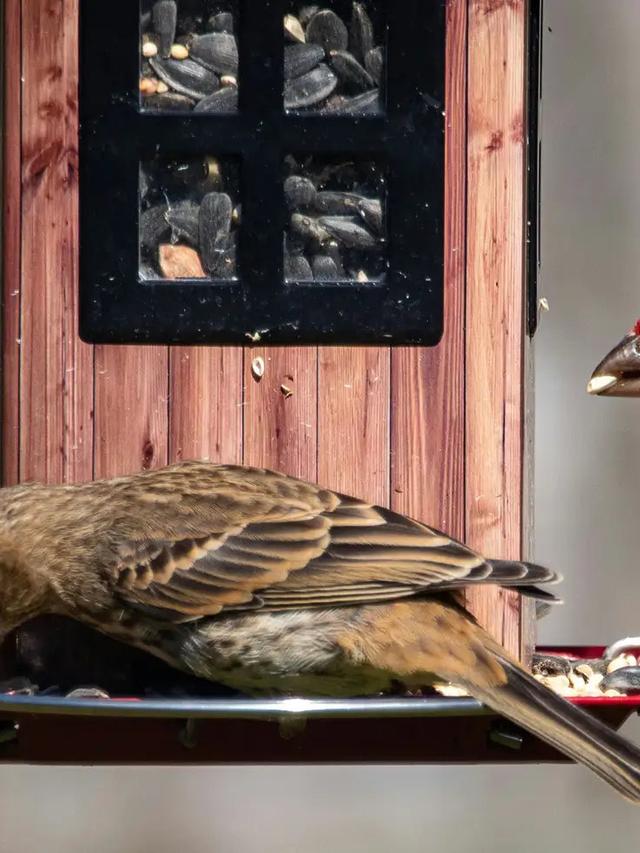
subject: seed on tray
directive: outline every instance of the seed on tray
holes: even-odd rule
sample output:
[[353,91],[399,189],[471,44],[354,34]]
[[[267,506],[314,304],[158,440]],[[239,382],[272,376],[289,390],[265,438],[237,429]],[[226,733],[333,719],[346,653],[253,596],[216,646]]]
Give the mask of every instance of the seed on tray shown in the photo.
[[229,12],[221,12],[211,16],[208,21],[208,26],[210,30],[219,32],[232,33],[234,32],[234,25],[233,14]]
[[237,75],[238,65],[239,60],[236,40],[234,35],[226,32],[216,32],[194,36],[191,45],[191,57],[208,69],[223,75]]
[[152,41],[144,41],[142,48],[142,53],[145,58],[148,58],[156,56],[158,52],[158,48],[156,44]]
[[325,63],[321,64],[301,76],[285,81],[284,92],[285,108],[290,109],[308,107],[320,102],[328,96],[335,88],[338,82],[337,77]]
[[346,51],[342,51],[335,50],[329,52],[329,60],[332,68],[347,91],[354,92],[361,92],[371,90],[375,88],[375,81],[368,72],[355,58],[352,54]]
[[201,100],[216,91],[219,87],[219,79],[214,73],[192,59],[177,60],[173,59],[161,59],[157,57],[149,60],[152,67],[158,76],[172,89],[177,92],[197,100]]
[[211,112],[222,113],[233,112],[237,110],[238,100],[238,92],[237,87],[228,85],[221,88],[217,91],[199,101],[195,106],[194,112]]
[[297,43],[286,46],[284,52],[284,78],[287,80],[301,76],[316,67],[325,58],[325,51],[320,45]]
[[171,46],[170,54],[171,58],[178,60],[186,59],[189,55],[189,50],[185,45],[179,44],[175,44]]
[[384,63],[383,48],[381,47],[374,47],[365,55],[365,68],[379,87],[381,83]]
[[359,2],[354,2],[352,8],[352,15],[350,27],[350,35],[349,44],[352,52],[355,58],[362,62],[365,58],[368,52],[373,49],[374,43],[374,30],[372,22],[363,3]]
[[316,196],[316,188],[312,181],[307,178],[295,175],[291,175],[285,180],[284,187],[284,191],[288,206],[293,209],[312,205]]
[[637,662],[635,657],[632,655],[624,654],[620,654],[613,659],[607,666],[607,673],[611,673],[624,667],[631,666],[635,666]]
[[193,110],[196,101],[183,95],[169,91],[165,93],[158,92],[154,95],[144,97],[143,104],[145,109],[156,112],[184,112]]

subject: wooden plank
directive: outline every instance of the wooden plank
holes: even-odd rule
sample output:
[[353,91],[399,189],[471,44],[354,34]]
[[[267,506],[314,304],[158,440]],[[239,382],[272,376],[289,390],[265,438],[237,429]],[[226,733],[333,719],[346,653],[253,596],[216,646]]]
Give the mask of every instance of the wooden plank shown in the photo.
[[169,462],[193,459],[202,459],[216,462],[237,463],[242,462],[242,376],[243,354],[241,347],[171,347],[170,353],[169,436]]
[[2,199],[3,209],[3,274],[2,369],[2,485],[13,485],[19,480],[20,353],[21,233],[21,38],[21,0],[5,0],[3,20],[4,82],[3,118],[4,122]]
[[394,509],[434,525],[459,538],[464,538],[464,376],[465,244],[466,114],[466,46],[467,0],[449,0],[447,11],[446,79],[445,90],[446,129],[445,146],[445,331],[440,345],[430,348],[400,348],[392,350],[391,363],[391,504]]
[[[525,134],[524,130],[525,0],[497,3],[492,0],[471,0],[469,8],[468,97],[467,315],[466,362],[466,466],[467,542],[492,557],[518,557],[521,552],[522,528],[522,445],[523,409],[522,378],[523,319]],[[481,621],[512,651],[520,653],[519,599],[512,593],[485,591],[470,593],[468,601]]]
[[389,455],[390,407],[390,350],[385,347],[345,347],[320,347],[318,359],[318,481],[324,485],[379,504],[388,505],[390,473]]
[[96,346],[96,392],[95,415],[96,424],[95,477],[109,477],[164,465],[167,461],[168,429],[168,348],[157,346]]
[[[244,464],[269,468],[315,482],[317,473],[317,347],[281,347],[267,348],[256,346],[245,349],[244,380],[245,396],[243,412],[244,416]],[[263,358],[265,367],[263,377],[257,380],[251,368],[255,358]]]
[[54,3],[44,0],[22,0],[23,97],[22,102],[22,344],[21,349],[20,478],[52,481],[89,479],[92,474],[92,435],[93,373],[92,349],[80,342],[77,333],[78,314],[77,257],[78,212],[77,181],[77,33],[78,13],[77,0],[64,0]]

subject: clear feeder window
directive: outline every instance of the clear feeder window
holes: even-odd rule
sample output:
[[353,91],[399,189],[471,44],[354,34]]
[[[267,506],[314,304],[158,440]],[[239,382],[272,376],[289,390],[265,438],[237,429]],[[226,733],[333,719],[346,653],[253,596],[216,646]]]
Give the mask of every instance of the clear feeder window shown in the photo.
[[163,112],[198,112],[221,113],[236,112],[238,105],[238,46],[236,34],[237,3],[213,3],[202,0],[157,0],[143,3],[141,7],[140,42],[141,63],[140,86],[141,108],[146,111]]
[[385,70],[385,36],[380,3],[362,2],[335,2],[316,5],[294,2],[284,20],[284,105],[287,112],[315,112],[328,115],[366,116],[382,113]]
[[385,223],[385,207],[386,183],[383,169],[375,162],[348,157],[290,156],[286,158],[285,196],[288,209],[288,223],[284,243],[284,266],[286,281],[348,281],[363,284],[382,279],[387,265]]
[[236,258],[240,217],[238,163],[232,158],[218,158],[214,154],[189,158],[156,157],[141,163],[139,175],[139,232],[140,250],[139,277],[141,281],[164,279],[211,279],[232,280],[237,278]]

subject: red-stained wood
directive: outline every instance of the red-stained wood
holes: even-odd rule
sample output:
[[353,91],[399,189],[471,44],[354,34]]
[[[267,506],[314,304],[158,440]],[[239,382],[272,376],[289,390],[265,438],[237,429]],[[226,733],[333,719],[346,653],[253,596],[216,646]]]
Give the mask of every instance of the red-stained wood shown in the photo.
[[[497,3],[492,0],[470,0],[468,38],[468,154],[466,360],[466,530],[468,543],[493,557],[519,557],[522,548],[523,344],[525,134],[524,129],[526,44],[525,39],[525,0]],[[500,591],[472,592],[467,600],[483,623],[516,654],[520,649],[520,609],[517,595]]]
[[435,348],[397,348],[391,352],[391,504],[394,509],[434,525],[459,538],[464,538],[464,377],[465,247],[466,81],[466,42],[467,0],[449,0],[447,11],[447,37],[445,103],[446,124],[445,147],[445,328],[441,343]]
[[[244,380],[245,393],[243,410],[244,422],[244,464],[274,469],[301,478],[315,481],[317,476],[317,402],[318,398],[317,377],[318,372],[317,347],[281,347],[267,348],[256,346],[245,349]],[[254,360],[262,358],[264,365],[264,375],[260,378],[255,375]]]
[[389,504],[389,420],[390,398],[390,353],[387,347],[320,347],[318,359],[318,481],[323,485],[383,505]]
[[20,366],[20,478],[53,481],[90,479],[93,471],[92,446],[93,361],[91,348],[80,342],[77,334],[78,266],[77,74],[77,0],[22,0],[22,208],[21,241],[22,320]]
[[243,350],[238,347],[171,347],[170,352],[169,411],[169,436],[168,457],[170,462],[193,459],[201,459],[214,462],[237,463],[242,462],[242,413],[243,399],[242,382]]
[[[19,120],[6,121],[3,142],[3,273],[2,360],[3,390],[2,405],[2,482],[7,485],[15,484],[19,480],[20,392],[20,349],[21,321],[20,317],[21,269],[21,124]],[[3,20],[4,28],[4,113],[8,117],[21,115],[21,0],[5,0]]]
[[95,477],[110,477],[164,465],[168,460],[168,347],[119,346],[115,347],[97,346],[95,350],[96,384],[95,417],[96,424]]

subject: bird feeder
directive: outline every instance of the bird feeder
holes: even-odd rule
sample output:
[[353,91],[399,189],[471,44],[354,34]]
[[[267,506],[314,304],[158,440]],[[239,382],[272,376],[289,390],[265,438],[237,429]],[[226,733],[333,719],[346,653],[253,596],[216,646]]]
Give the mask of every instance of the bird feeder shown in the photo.
[[[2,482],[91,480],[195,458],[268,467],[350,493],[428,522],[496,558],[527,556],[529,496],[528,342],[535,329],[539,8],[536,0],[459,0],[419,2],[327,2],[313,39],[304,3],[183,1],[172,3],[5,0],[4,37]],[[333,702],[241,699],[174,672],[154,660],[53,616],[22,627],[0,650],[0,679],[11,683],[0,697],[0,760],[73,762],[354,761],[499,761],[560,760],[553,750],[509,727],[468,697],[392,697]],[[534,646],[534,615],[516,594],[485,589],[469,596],[467,604],[509,650],[527,660]],[[618,726],[636,700],[594,700],[599,713]],[[109,698],[72,692],[88,684],[106,689]]]

